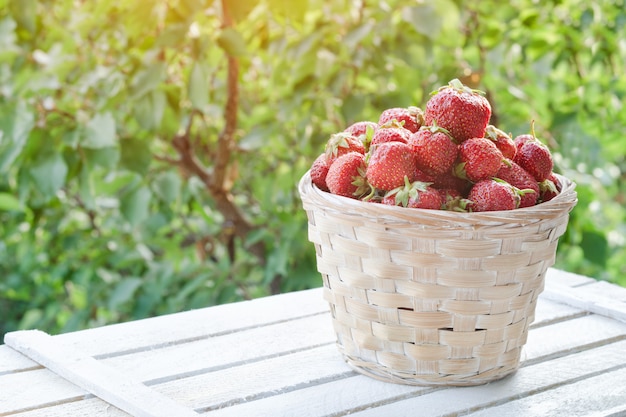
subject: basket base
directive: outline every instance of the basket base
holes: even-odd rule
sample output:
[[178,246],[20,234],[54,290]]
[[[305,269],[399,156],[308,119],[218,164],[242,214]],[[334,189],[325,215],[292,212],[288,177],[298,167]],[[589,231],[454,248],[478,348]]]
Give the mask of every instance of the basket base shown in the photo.
[[401,373],[384,368],[380,364],[376,364],[358,359],[342,353],[343,358],[349,367],[361,374],[381,381],[404,385],[419,386],[473,386],[482,385],[502,379],[515,373],[519,368],[519,362],[513,367],[502,367],[489,370],[480,374],[464,375],[415,374],[407,373]]

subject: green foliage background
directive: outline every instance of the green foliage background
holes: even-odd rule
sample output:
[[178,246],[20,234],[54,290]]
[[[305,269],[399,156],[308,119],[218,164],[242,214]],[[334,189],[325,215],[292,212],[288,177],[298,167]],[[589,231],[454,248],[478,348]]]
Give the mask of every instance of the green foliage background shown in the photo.
[[[498,1],[428,0],[413,1],[233,0],[122,0],[72,1],[0,0],[0,333],[34,326],[54,333],[321,285],[295,185],[331,134],[358,120],[375,120],[384,108],[425,104],[431,90],[457,77],[487,92],[494,109],[494,123],[515,135],[528,132],[531,119],[538,134],[553,149],[558,170],[578,183],[579,203],[559,247],[556,267],[626,285],[624,186],[626,143],[626,77],[626,13],[623,0]],[[178,157],[172,138],[190,126],[196,160],[211,174],[219,135],[224,128],[228,56],[240,61],[237,144],[229,150],[229,192],[254,229],[243,238],[229,239],[224,217],[203,182],[171,162]],[[264,259],[256,258],[249,250],[255,244],[263,245]],[[227,9],[235,24],[225,26],[223,11]]]

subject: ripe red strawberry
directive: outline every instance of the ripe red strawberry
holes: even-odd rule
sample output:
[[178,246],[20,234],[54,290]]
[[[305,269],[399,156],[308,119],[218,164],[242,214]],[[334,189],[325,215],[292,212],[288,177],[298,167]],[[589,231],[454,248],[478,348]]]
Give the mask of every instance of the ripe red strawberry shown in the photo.
[[453,189],[459,192],[462,196],[466,196],[470,189],[473,184],[467,180],[456,176],[451,171],[435,177],[433,181],[433,187],[439,189]]
[[373,134],[371,140],[370,147],[383,143],[396,141],[400,142],[407,143],[411,136],[412,132],[406,129],[396,122],[391,122],[389,123],[378,127],[378,128]]
[[371,121],[360,121],[354,123],[346,128],[344,131],[350,134],[355,137],[360,138],[358,137],[367,133],[367,129],[369,128],[373,131],[377,130],[378,124]]
[[326,183],[331,193],[352,198],[359,198],[367,192],[361,185],[365,184],[364,175],[366,167],[364,154],[356,152],[350,152],[339,157],[330,165],[328,173],[326,177]]
[[417,131],[424,123],[424,118],[423,111],[417,107],[411,106],[407,108],[396,107],[384,110],[379,117],[378,126],[382,126],[394,120],[399,122],[407,129],[413,133]]
[[516,147],[516,153],[527,141],[537,139],[531,134],[523,134],[516,136],[514,139],[514,143]]
[[501,164],[499,171],[494,176],[505,181],[517,188],[525,191],[521,197],[519,207],[529,207],[537,204],[539,196],[539,185],[535,179],[526,171],[523,168],[513,161],[507,160]]
[[326,154],[322,153],[316,158],[311,167],[310,174],[313,185],[314,184],[320,189],[324,191],[329,191],[329,190],[326,184],[326,177],[328,173],[329,169],[329,165],[327,161]]
[[437,177],[426,173],[420,170],[421,169],[416,169],[415,180],[416,181],[432,183],[436,180]]
[[335,159],[345,154],[352,152],[356,152],[365,155],[365,146],[361,140],[347,132],[340,132],[332,135],[329,139],[326,144],[325,152],[329,165],[331,165]]
[[448,130],[458,143],[476,137],[483,137],[491,116],[491,107],[488,100],[479,92],[463,85],[458,79],[454,79],[446,86],[441,87],[438,91],[432,93],[432,97],[427,101],[425,112],[425,125],[436,124]]
[[371,153],[366,172],[366,176],[367,180],[371,186],[377,189],[388,191],[401,186],[404,184],[405,175],[411,183],[415,180],[417,169],[415,158],[408,144],[400,142],[386,142],[371,148]]
[[513,160],[532,175],[538,182],[542,182],[549,176],[553,169],[553,162],[551,154],[547,146],[535,139],[523,141],[519,147]]
[[477,137],[466,140],[459,145],[459,162],[455,167],[455,173],[458,177],[466,179],[472,182],[476,182],[493,177],[497,173],[504,158],[501,152],[492,141],[483,137]]
[[515,156],[517,148],[513,140],[510,135],[492,125],[488,125],[485,132],[485,137],[493,141],[500,150],[505,158],[512,160]]
[[439,191],[429,186],[429,183],[416,181],[411,183],[405,176],[405,184],[386,193],[381,202],[388,205],[396,205],[411,208],[433,209],[440,210],[444,202],[443,198]]
[[492,179],[478,181],[472,188],[468,196],[470,202],[468,205],[472,212],[496,211],[505,210],[511,210],[515,209],[519,206],[520,198],[513,186],[503,181],[499,181]]
[[560,182],[553,172],[547,177],[547,179],[539,183],[540,195],[539,202],[546,202],[551,200],[558,195],[561,191],[561,186]]
[[416,157],[417,165],[419,169],[428,174],[437,176],[449,171],[456,160],[458,153],[458,146],[454,141],[448,131],[438,126],[434,125],[428,127],[424,126],[410,137],[409,144]]

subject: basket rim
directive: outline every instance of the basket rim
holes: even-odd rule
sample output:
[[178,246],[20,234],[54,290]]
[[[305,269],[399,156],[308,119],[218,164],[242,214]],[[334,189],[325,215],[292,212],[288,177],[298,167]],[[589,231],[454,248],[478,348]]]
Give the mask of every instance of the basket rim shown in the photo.
[[568,214],[578,202],[575,182],[560,174],[555,174],[561,185],[561,192],[551,200],[534,206],[505,211],[473,212],[457,212],[451,211],[401,207],[372,203],[333,194],[323,191],[313,184],[309,169],[301,178],[298,184],[298,189],[305,209],[312,206],[328,211],[334,211],[345,215],[349,214],[391,220],[415,222],[426,219],[429,224],[435,223],[449,227],[456,225],[499,224],[531,224],[542,220],[558,218]]

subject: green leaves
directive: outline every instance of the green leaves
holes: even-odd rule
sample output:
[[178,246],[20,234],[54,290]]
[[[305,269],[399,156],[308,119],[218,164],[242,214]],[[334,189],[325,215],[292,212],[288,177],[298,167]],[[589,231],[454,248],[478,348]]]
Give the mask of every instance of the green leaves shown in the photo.
[[58,153],[43,156],[36,161],[29,171],[30,175],[39,191],[47,198],[51,198],[65,183],[68,168],[62,156]]
[[155,194],[165,203],[170,204],[178,201],[182,187],[182,181],[179,175],[172,171],[168,171],[159,174],[155,179],[153,183]]
[[97,149],[105,148],[114,146],[116,143],[116,124],[112,114],[109,112],[104,113],[98,113],[86,124],[85,135],[82,142],[82,146],[86,148]]
[[0,173],[5,172],[19,156],[26,143],[28,136],[34,125],[34,117],[33,112],[29,109],[24,101],[21,100],[14,103],[10,103],[0,106]]
[[133,171],[141,175],[144,175],[148,173],[153,157],[150,147],[150,143],[148,139],[126,138],[120,141],[121,154],[120,163],[120,167]]
[[151,62],[141,69],[133,76],[130,87],[130,98],[135,99],[140,97],[151,91],[155,90],[163,80],[165,78],[166,64],[157,60],[156,62]]
[[0,211],[23,211],[23,208],[20,202],[16,197],[9,193],[0,192]]
[[120,199],[120,210],[124,217],[131,225],[136,226],[148,218],[149,214],[149,206],[151,201],[152,195],[149,188],[145,185],[139,185],[131,188],[122,195]]
[[194,108],[203,109],[209,104],[209,73],[205,64],[198,61],[194,61],[189,78],[188,91],[189,98]]
[[458,28],[460,17],[459,10],[455,3],[449,0],[431,0],[412,6],[408,6],[402,9],[402,16],[403,20],[412,25],[415,31],[434,41],[445,43],[450,40],[440,37],[454,35]]
[[246,53],[246,45],[244,40],[242,36],[235,28],[227,27],[220,31],[217,41],[218,45],[224,50],[227,55],[234,57],[243,57]]

